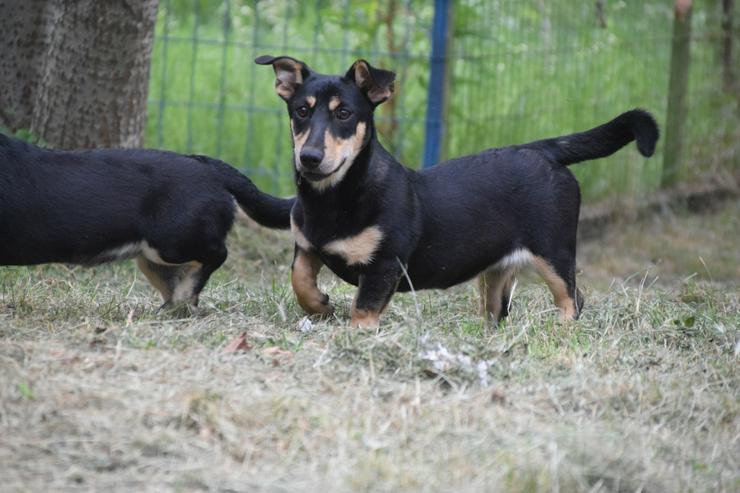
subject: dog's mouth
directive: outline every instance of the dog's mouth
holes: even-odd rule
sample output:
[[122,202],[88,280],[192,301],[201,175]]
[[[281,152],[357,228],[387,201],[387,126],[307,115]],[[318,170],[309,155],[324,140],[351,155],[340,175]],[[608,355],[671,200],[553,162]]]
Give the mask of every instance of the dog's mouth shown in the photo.
[[322,173],[313,171],[303,170],[300,171],[301,176],[311,181],[317,182],[327,178],[339,171],[346,162],[346,158],[341,161],[339,165],[332,170],[331,172],[327,173]]

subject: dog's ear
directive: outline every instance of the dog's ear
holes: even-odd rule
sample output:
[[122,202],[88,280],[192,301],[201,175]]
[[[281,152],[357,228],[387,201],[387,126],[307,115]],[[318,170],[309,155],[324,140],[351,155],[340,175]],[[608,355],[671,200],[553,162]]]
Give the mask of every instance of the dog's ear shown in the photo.
[[312,73],[311,69],[303,62],[287,56],[281,56],[275,57],[268,55],[263,55],[255,58],[255,63],[262,65],[272,65],[276,75],[275,88],[278,95],[283,99],[287,101],[293,96],[298,86],[302,84]]
[[345,75],[346,78],[354,82],[371,102],[376,106],[389,99],[393,93],[394,87],[395,73],[387,70],[379,69],[372,67],[366,60],[358,59],[352,66]]

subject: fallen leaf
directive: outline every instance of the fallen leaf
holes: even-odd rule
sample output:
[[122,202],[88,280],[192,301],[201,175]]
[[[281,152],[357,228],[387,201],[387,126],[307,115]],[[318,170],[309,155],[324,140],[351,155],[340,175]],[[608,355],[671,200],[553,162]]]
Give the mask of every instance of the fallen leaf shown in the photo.
[[265,348],[262,352],[263,357],[272,359],[272,364],[276,366],[288,359],[292,358],[293,354],[291,351],[287,351],[280,348],[276,346]]
[[491,401],[498,404],[504,405],[506,402],[506,396],[503,390],[496,388],[492,390],[491,395]]
[[252,346],[246,341],[247,335],[246,331],[241,333],[241,334],[233,339],[227,344],[223,350],[224,353],[231,353],[239,351],[246,351],[250,350]]

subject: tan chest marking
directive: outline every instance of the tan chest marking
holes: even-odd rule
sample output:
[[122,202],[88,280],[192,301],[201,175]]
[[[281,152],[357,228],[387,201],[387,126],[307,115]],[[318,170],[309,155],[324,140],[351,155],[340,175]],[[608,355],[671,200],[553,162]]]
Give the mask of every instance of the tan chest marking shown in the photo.
[[305,236],[296,224],[291,215],[290,222],[291,230],[294,237],[295,242],[301,249],[306,250],[311,250],[312,246]]
[[383,233],[378,226],[371,226],[354,236],[339,240],[335,240],[324,245],[323,250],[328,253],[340,256],[345,259],[348,265],[365,265],[371,263],[378,248],[384,237]]

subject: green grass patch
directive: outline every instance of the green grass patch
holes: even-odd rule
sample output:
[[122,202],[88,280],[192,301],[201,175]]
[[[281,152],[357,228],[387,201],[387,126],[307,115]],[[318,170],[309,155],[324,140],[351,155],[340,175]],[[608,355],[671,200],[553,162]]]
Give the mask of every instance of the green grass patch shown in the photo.
[[[320,280],[338,308],[333,318],[307,321],[289,289],[288,269],[291,253],[289,234],[237,227],[229,239],[230,258],[204,291],[199,310],[191,315],[158,310],[160,300],[130,262],[88,269],[53,266],[0,269],[0,476],[9,492],[84,489],[166,490],[351,491],[733,491],[740,480],[735,458],[739,414],[737,360],[740,349],[740,300],[734,264],[722,252],[737,236],[725,221],[736,214],[736,202],[706,216],[664,215],[617,229],[598,242],[581,244],[581,287],[585,290],[586,308],[579,322],[560,323],[548,290],[525,276],[516,291],[510,317],[496,328],[477,317],[477,293],[473,282],[444,291],[396,294],[378,330],[356,330],[347,326],[354,289],[325,273]],[[693,243],[665,251],[666,261],[640,255],[652,245],[676,243],[676,234],[698,237],[710,230],[714,237],[699,253]],[[247,345],[229,353],[226,346],[245,332]],[[695,272],[691,254],[701,254],[708,269]]]

